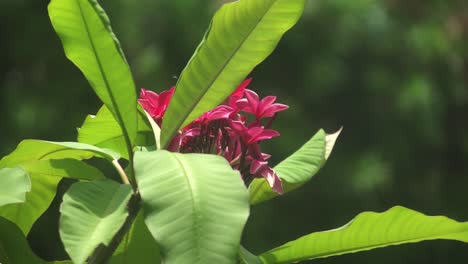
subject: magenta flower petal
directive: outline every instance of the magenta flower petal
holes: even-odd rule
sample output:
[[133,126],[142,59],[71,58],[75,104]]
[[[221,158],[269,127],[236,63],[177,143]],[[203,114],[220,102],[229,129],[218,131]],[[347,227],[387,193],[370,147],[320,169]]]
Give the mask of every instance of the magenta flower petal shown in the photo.
[[228,99],[228,105],[232,107],[236,107],[236,101],[244,97],[244,93],[247,86],[251,83],[252,79],[253,78],[248,78],[239,85],[236,89],[230,96]]
[[159,95],[152,91],[141,89],[140,96],[138,101],[145,111],[155,120],[158,125],[161,125],[162,119],[175,90],[175,87],[173,87],[166,91],[161,92]]
[[260,112],[259,115],[260,118],[271,117],[272,117],[278,112],[285,110],[289,108],[289,106],[282,104],[277,103],[273,104],[268,107],[263,108]]
[[275,96],[267,96],[259,101],[258,95],[254,92],[250,90],[246,89],[245,92],[245,98],[237,100],[236,103],[237,108],[242,111],[254,114],[257,120],[268,117],[272,117],[278,112],[285,110],[289,108],[287,105],[277,103],[273,103],[277,100]]
[[247,130],[247,144],[249,145],[257,142],[263,140],[270,139],[274,137],[276,137],[280,135],[280,133],[274,130],[270,129],[265,129],[262,127],[252,127]]
[[[259,97],[254,91],[247,89],[245,91],[245,96],[248,101],[249,105],[250,103],[250,108],[249,108],[250,112],[251,113],[255,114],[257,111],[259,103]],[[249,112],[249,111],[245,110],[243,111]]]
[[[205,113],[185,127],[172,139],[168,147],[169,151],[185,153],[208,153],[222,156],[230,163],[232,168],[240,171],[246,180],[251,176],[265,179],[274,192],[282,194],[283,189],[281,180],[275,172],[268,164],[269,155],[261,151],[259,142],[279,136],[278,132],[269,128],[277,112],[287,109],[287,105],[275,103],[277,98],[273,96],[266,96],[260,100],[258,94],[247,88],[252,79],[245,79],[227,99],[224,103]],[[175,86],[159,94],[141,88],[139,103],[160,126],[166,110],[175,91]],[[267,122],[263,122],[262,118],[270,118]],[[245,113],[255,115],[254,119]]]
[[283,194],[284,193],[281,180],[273,169],[269,167],[267,161],[253,160],[251,164],[250,171],[251,175],[259,175],[263,177],[268,183],[273,190],[279,194]]
[[230,107],[225,105],[221,105],[210,111],[206,117],[206,121],[211,121],[221,119],[225,119],[230,117],[230,115],[235,111]]

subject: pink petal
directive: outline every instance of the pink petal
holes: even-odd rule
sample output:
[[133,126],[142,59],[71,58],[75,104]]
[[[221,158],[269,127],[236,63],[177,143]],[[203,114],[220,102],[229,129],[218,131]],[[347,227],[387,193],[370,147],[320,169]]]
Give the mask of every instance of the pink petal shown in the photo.
[[276,173],[274,173],[274,181],[273,185],[274,186],[270,185],[275,192],[281,195],[285,193],[284,192],[281,179],[280,179]]
[[270,129],[265,129],[262,127],[252,127],[254,128],[250,128],[247,132],[248,137],[247,144],[252,144],[261,140],[272,139],[270,138],[276,137],[280,135],[280,133],[274,130]]
[[276,100],[276,96],[267,96],[262,99],[261,99],[260,103],[264,106],[268,106],[275,102]]
[[247,99],[243,98],[243,99],[238,100],[235,102],[235,106],[241,111],[243,111],[249,113],[254,113],[254,111],[256,110],[252,109],[251,105]]
[[283,104],[277,103],[271,105],[267,108],[262,110],[261,117],[270,117],[274,116],[275,113],[285,110],[289,108],[289,106]]
[[199,136],[201,132],[201,129],[199,128],[194,128],[187,130],[183,135],[183,137],[190,137]]
[[244,92],[247,86],[251,83],[252,79],[253,78],[249,78],[245,80],[236,88],[236,89],[231,95],[230,97],[237,98],[242,98],[244,96]]
[[230,122],[230,126],[234,131],[238,132],[242,132],[241,133],[245,131],[247,129],[244,124],[240,121],[232,121]]
[[254,160],[253,160],[250,166],[250,174],[254,175],[259,173],[260,172],[264,170],[265,166],[267,166],[268,163],[266,161]]
[[245,90],[245,95],[249,103],[252,110],[252,113],[256,112],[259,104],[259,98],[257,94],[253,91],[248,89]]
[[224,105],[222,105],[217,107],[208,113],[206,117],[206,121],[213,121],[213,120],[229,118],[229,117],[234,111],[231,107]]
[[165,91],[161,92],[159,100],[159,105],[166,109],[169,104],[170,101],[174,93],[175,89],[175,87],[171,87],[170,89]]
[[182,142],[182,136],[178,135],[179,136],[174,137],[170,143],[167,149],[168,151],[175,152],[179,152]]

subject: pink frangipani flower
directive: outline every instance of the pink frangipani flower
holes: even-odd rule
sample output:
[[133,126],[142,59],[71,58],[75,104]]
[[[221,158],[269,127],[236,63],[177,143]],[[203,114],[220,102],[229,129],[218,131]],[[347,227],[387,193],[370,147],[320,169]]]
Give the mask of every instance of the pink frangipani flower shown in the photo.
[[[207,153],[223,156],[231,165],[233,169],[239,170],[246,185],[249,185],[253,178],[264,178],[275,192],[282,194],[283,190],[281,180],[276,173],[268,164],[269,155],[261,152],[259,143],[264,140],[271,139],[280,135],[277,131],[269,128],[277,113],[289,107],[275,102],[276,96],[267,96],[261,100],[256,93],[245,88],[250,84],[251,79],[247,79],[226,99],[224,103],[205,113],[185,127],[172,139],[168,147],[169,151],[185,153]],[[140,96],[139,103],[160,126],[166,110],[174,91],[174,87],[167,91],[163,91],[159,94],[142,89]],[[249,118],[245,113],[255,114],[255,120],[249,122]],[[266,129],[260,121],[265,118],[269,118]]]
[[161,92],[158,96],[158,94],[152,91],[141,89],[140,96],[138,101],[143,108],[155,121],[159,125],[161,125],[162,119],[164,114],[175,91],[175,87],[173,87],[168,90]]
[[245,93],[246,98],[236,101],[236,105],[240,110],[245,112],[254,114],[257,120],[268,117],[272,117],[278,112],[288,109],[289,107],[286,105],[278,103],[274,103],[276,100],[276,96],[267,96],[260,100],[258,95],[254,92],[246,88]]

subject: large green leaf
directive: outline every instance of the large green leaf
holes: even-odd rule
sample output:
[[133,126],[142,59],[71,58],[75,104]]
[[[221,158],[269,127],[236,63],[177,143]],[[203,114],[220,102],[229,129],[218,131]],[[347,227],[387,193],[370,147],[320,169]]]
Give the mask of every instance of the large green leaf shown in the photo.
[[32,251],[28,244],[24,235],[18,227],[13,223],[1,217],[0,218],[0,263],[5,264],[16,264],[20,263],[35,264],[45,264],[46,262],[36,256]]
[[223,158],[218,156],[202,154],[180,154],[162,150],[153,152],[135,152],[135,167],[136,177],[142,198],[146,225],[160,246],[163,263],[236,263],[241,234],[249,213],[248,193],[238,172],[233,170],[227,161]]
[[127,148],[128,156],[132,156],[132,148],[137,132],[137,100],[135,86],[131,72],[118,41],[113,33],[107,16],[96,0],[52,0],[48,7],[50,19],[55,30],[61,39],[66,55],[83,73],[96,93],[113,114],[124,132],[125,143]]
[[303,11],[306,0],[241,0],[225,4],[215,15],[205,36],[194,54],[181,74],[173,97],[166,113],[162,128],[161,141],[163,147],[167,145],[169,141],[177,131],[205,112],[215,107],[225,100],[252,70],[255,66],[262,62],[273,51],[283,34],[296,23]]
[[104,177],[100,171],[76,159],[88,159],[92,157],[105,157],[109,159],[119,158],[117,154],[110,151],[104,150],[91,146],[71,142],[65,143],[58,143],[35,140],[25,140],[19,144],[16,150],[9,155],[0,160],[0,168],[5,167],[15,167],[20,165],[29,173],[32,187],[30,192],[26,194],[26,202],[19,204],[12,204],[4,206],[0,208],[0,216],[4,217],[16,223],[26,235],[33,224],[40,215],[47,209],[55,195],[58,182],[64,177],[87,180],[92,180]]
[[[313,137],[298,150],[286,159],[273,168],[281,179],[283,183],[283,188],[286,193],[298,188],[310,180],[320,169],[328,158],[332,150],[336,140],[341,130],[333,134],[327,135],[323,130],[319,130]],[[249,187],[251,204],[256,204],[278,196],[276,192],[275,193],[264,179],[255,179]]]
[[[94,145],[99,147],[113,150],[120,154],[124,159],[129,159],[122,130],[112,114],[106,106],[102,106],[96,115],[88,115],[81,128],[78,129],[78,141],[84,143]],[[145,146],[154,144],[153,136],[151,127],[147,125],[145,113],[139,112],[137,122],[138,120],[138,131],[135,144],[139,146]]]
[[134,263],[143,264],[155,264],[160,263],[159,247],[146,226],[144,220],[143,210],[140,211],[131,228],[120,244],[109,263],[112,264],[130,264]]
[[57,261],[47,262],[41,259],[34,254],[29,246],[27,241],[24,235],[18,227],[13,223],[1,217],[0,218],[0,263],[5,264],[20,264],[24,263],[31,264],[74,264],[70,261]]
[[102,149],[91,145],[73,142],[54,142],[38,140],[23,140],[11,154],[5,157],[0,160],[0,168],[5,167],[13,167],[19,164],[33,160],[47,160],[71,158],[80,160],[95,157],[101,157],[110,160],[118,160],[119,156],[118,153],[106,149]]
[[21,203],[25,201],[27,192],[31,191],[31,182],[28,174],[21,166],[16,168],[6,168],[0,169],[0,207],[8,204],[12,204]]
[[122,185],[110,180],[98,180],[90,182],[81,182],[73,184],[65,194],[60,209],[61,214],[59,231],[62,241],[67,252],[73,261],[78,264],[84,263],[86,260],[100,244],[108,245],[114,236],[123,224],[128,214],[126,207],[129,200],[132,194],[132,189],[130,185]]
[[458,222],[443,216],[427,216],[423,214],[397,205],[384,213],[367,212],[359,214],[354,220],[340,228],[322,232],[318,232],[310,234],[271,250],[261,255],[262,260],[266,263],[289,263],[303,260],[326,257],[361,251],[398,244],[420,242],[418,241],[441,239],[455,240],[468,243],[468,222]]

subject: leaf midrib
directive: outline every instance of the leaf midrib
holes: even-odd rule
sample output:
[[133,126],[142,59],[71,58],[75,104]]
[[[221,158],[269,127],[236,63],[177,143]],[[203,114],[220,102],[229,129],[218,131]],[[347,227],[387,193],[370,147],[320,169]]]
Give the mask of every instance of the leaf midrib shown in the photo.
[[[230,55],[219,69],[215,75],[200,95],[195,98],[190,106],[188,111],[183,115],[183,119],[179,122],[173,127],[165,140],[163,148],[167,147],[172,137],[182,124],[186,121],[188,116],[192,113],[195,108],[199,103],[199,102],[207,93],[231,61],[236,55],[239,50],[243,47],[245,43],[250,37],[267,14],[268,14],[272,7],[278,0],[273,0],[269,6],[263,14],[259,18],[250,31],[246,35],[242,40],[239,45]],[[183,74],[177,84],[183,79]],[[206,38],[207,39],[210,33],[208,31]]]
[[80,0],[75,0],[79,8],[80,13],[89,41],[91,47],[93,51],[93,54],[95,58],[99,68],[99,70],[104,81],[106,90],[113,106],[115,113],[123,133],[123,134],[130,160],[133,160],[133,153],[130,140],[129,135],[127,128],[124,124],[122,115],[114,97],[111,91],[109,82],[106,75],[104,74],[104,70],[98,53],[96,48],[87,22],[81,5]]
[[193,186],[195,185],[193,181],[190,176],[190,174],[184,165],[184,162],[180,159],[178,158],[177,154],[173,154],[174,159],[177,161],[183,172],[184,178],[186,179],[191,198],[193,211],[192,209],[192,216],[194,224],[194,230],[195,234],[194,238],[196,246],[196,252],[197,256],[196,257],[197,261],[193,263],[201,263],[201,249],[198,238],[201,238],[201,231],[199,227],[200,226],[198,222],[197,212],[201,211],[196,201],[194,191],[192,187]]
[[[306,257],[296,258],[289,258],[286,260],[281,262],[277,262],[278,264],[285,263],[295,262],[303,260],[307,260],[326,257],[335,255],[339,255],[358,251],[362,251],[369,250],[375,248],[379,248],[393,245],[397,245],[407,243],[414,243],[419,241],[440,239],[461,233],[468,232],[468,230],[464,231],[455,231],[441,234],[437,234],[428,236],[421,236],[409,239],[394,240],[390,242],[382,243],[378,243],[367,246],[350,247],[343,250],[330,251],[326,253],[318,254],[314,255],[310,255]],[[267,251],[266,253],[262,254],[260,258],[265,259],[264,255],[269,255]],[[465,224],[468,222],[460,223],[461,224]],[[273,251],[270,255],[274,255]],[[326,230],[321,232],[327,232]],[[287,247],[287,244],[283,245]]]

